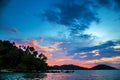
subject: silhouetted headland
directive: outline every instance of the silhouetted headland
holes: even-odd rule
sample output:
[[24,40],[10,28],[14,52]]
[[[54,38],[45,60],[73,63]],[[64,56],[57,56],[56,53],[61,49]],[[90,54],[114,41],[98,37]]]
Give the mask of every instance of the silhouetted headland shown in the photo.
[[85,70],[89,68],[86,68],[74,65],[63,65],[59,66],[55,65],[57,66],[52,66],[48,69],[57,70]]
[[106,65],[102,64],[98,64],[100,65],[97,65],[91,68],[87,68],[74,65],[67,65],[57,66],[53,66],[49,68],[52,70],[117,70],[117,68]]
[[46,64],[47,58],[44,54],[41,53],[39,55],[38,52],[31,46],[24,46],[22,45],[18,47],[17,48],[14,42],[12,43],[9,41],[4,41],[0,40],[0,71],[3,72],[12,72],[10,71],[15,72],[42,72],[47,70],[48,66],[47,62]]
[[92,70],[116,70],[117,68],[106,65],[102,64],[95,66],[89,69]]

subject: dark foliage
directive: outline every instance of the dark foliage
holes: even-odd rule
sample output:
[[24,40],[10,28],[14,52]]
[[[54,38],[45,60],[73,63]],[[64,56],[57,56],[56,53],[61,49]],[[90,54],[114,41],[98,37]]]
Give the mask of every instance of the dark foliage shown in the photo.
[[15,43],[11,43],[8,41],[4,41],[0,40],[0,69],[6,69],[14,71],[45,71],[47,69],[48,65],[46,62],[47,58],[46,56],[41,53],[42,54],[38,54],[37,50],[36,52],[35,49],[32,47],[19,46],[21,47],[17,48],[15,45]]

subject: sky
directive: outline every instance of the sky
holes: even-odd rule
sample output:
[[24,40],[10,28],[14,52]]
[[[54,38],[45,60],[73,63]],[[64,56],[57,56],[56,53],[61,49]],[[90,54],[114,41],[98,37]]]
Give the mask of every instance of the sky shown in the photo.
[[51,66],[55,65],[72,64],[76,65],[90,68],[91,67],[100,64],[106,64],[115,67],[120,68],[120,14],[120,0],[0,0],[0,39],[3,40],[8,40],[16,43],[16,46],[23,45],[28,46],[32,46],[40,53],[38,54],[42,53],[48,57],[47,63]]

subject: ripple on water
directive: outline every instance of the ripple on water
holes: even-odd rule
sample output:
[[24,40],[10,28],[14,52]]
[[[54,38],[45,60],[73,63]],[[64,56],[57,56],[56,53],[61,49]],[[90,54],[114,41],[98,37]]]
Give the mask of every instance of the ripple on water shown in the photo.
[[1,79],[0,80],[119,80],[120,78],[120,70],[89,70],[91,71],[85,70],[80,70],[82,71],[77,71],[73,73],[1,73],[0,76]]

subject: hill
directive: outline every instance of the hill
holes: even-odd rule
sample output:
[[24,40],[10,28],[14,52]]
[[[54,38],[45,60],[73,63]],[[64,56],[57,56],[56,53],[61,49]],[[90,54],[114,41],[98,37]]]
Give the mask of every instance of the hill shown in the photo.
[[54,66],[50,66],[49,69],[52,70],[114,70],[115,69],[116,71],[117,68],[106,65],[102,64],[95,66],[89,69],[87,68],[74,65],[66,65],[56,66],[58,65]]
[[117,68],[106,65],[102,64],[95,66],[89,69],[92,70],[110,70],[117,69]]
[[87,68],[82,67],[74,65],[63,65],[61,66],[54,66],[50,67],[50,69],[55,70],[87,70]]

